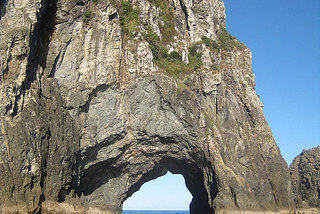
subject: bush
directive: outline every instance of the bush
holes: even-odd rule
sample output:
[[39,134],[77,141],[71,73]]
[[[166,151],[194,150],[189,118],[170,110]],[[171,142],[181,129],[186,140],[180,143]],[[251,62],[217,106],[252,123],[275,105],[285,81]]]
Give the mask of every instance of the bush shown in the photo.
[[195,70],[195,71],[200,68],[203,63],[202,62],[200,54],[195,56],[192,56],[190,53],[188,57],[189,61],[189,66],[193,69],[191,70]]
[[206,37],[207,36],[202,36],[201,39],[204,44],[209,48],[210,48],[211,51],[215,51],[220,49],[220,48],[219,44],[215,41],[213,41],[213,40]]
[[220,48],[218,43],[215,41],[213,41],[212,44],[212,49],[213,51],[218,50],[220,49],[218,48]]
[[85,15],[86,18],[91,18],[92,14],[93,13],[89,10],[87,11],[86,11],[84,15]]
[[199,69],[201,67],[202,63],[201,57],[201,53],[198,53],[197,50],[199,47],[199,43],[197,43],[193,45],[189,48],[189,57],[188,55],[189,63],[190,67],[191,67],[195,70]]
[[[238,41],[236,37],[231,36],[227,30],[222,26],[220,26],[220,32],[219,30],[217,41],[213,41],[213,40],[206,37],[207,36],[202,36],[201,39],[204,44],[212,51],[220,50],[221,49],[225,51],[231,51],[235,48],[237,48],[241,50],[247,47],[242,43]],[[194,55],[194,49],[190,50],[191,55],[195,56]],[[193,48],[195,48],[194,45]]]
[[121,7],[123,15],[128,16],[133,9],[131,3],[132,2],[126,1],[122,1],[121,3]]
[[201,39],[204,44],[208,47],[210,47],[208,48],[212,47],[213,40],[210,39],[205,36],[202,36]]
[[159,59],[159,53],[160,51],[159,46],[153,45],[149,45],[150,50],[151,49],[153,56],[154,59],[157,60]]
[[156,34],[153,32],[148,32],[148,33],[144,35],[144,37],[150,45],[159,45],[160,41],[160,37]]
[[86,23],[88,23],[90,21],[91,17],[95,15],[91,10],[87,10],[84,14],[83,22],[84,21]]
[[162,58],[167,58],[168,56],[168,51],[165,47],[161,46],[160,49],[160,54]]
[[238,41],[235,37],[231,36],[227,30],[222,26],[220,26],[220,32],[218,34],[218,41],[221,48],[226,51],[232,51],[235,47],[239,49],[244,49],[246,46],[242,43]]
[[233,49],[234,45],[232,36],[229,34],[225,28],[221,26],[220,29],[221,29],[218,35],[219,43],[222,49],[227,51],[231,51]]
[[173,59],[180,61],[182,61],[182,56],[176,51],[172,51],[169,55],[170,58]]
[[133,37],[137,34],[134,33],[137,31],[139,31],[139,26],[140,22],[139,17],[139,11],[132,8],[131,2],[129,1],[122,1],[121,4],[121,6],[119,14],[120,24],[123,30],[128,36]]
[[174,36],[178,35],[177,34],[177,32],[175,29],[175,25],[173,21],[174,17],[175,17],[174,12],[172,7],[170,7],[168,1],[164,0],[159,1],[160,6],[161,10],[159,16],[159,18],[164,22],[159,25],[159,26],[162,37],[162,43],[165,44],[169,44],[174,40]]
[[194,45],[193,45],[189,48],[189,52],[192,56],[196,56],[198,47],[195,43]]
[[160,7],[160,4],[161,0],[148,0],[149,2],[154,4],[156,7]]

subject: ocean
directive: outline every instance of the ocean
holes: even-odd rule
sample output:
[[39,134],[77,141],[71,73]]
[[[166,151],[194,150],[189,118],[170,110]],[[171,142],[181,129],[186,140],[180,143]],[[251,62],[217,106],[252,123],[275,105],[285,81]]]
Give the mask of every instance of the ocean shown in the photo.
[[189,214],[189,211],[187,210],[123,210],[123,214]]

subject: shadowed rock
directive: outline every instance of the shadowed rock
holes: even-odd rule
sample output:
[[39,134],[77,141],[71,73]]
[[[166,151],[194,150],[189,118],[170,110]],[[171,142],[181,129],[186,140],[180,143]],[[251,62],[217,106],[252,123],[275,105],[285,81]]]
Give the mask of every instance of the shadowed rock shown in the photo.
[[299,207],[320,207],[320,147],[316,147],[309,150],[303,150],[303,152],[295,158],[290,166],[290,171],[291,175],[294,198]]

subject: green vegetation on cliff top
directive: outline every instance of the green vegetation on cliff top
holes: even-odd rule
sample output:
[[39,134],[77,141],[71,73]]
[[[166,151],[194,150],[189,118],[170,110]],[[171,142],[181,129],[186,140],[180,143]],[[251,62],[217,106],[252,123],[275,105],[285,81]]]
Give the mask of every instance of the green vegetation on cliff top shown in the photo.
[[229,33],[221,24],[220,26],[220,30],[218,33],[217,41],[213,41],[213,40],[206,37],[207,36],[202,36],[201,38],[203,43],[213,52],[219,50],[221,50],[229,52],[236,48],[240,50],[242,50],[247,47],[244,44],[237,40],[237,38],[229,34]]
[[132,38],[133,37],[138,33],[140,29],[139,27],[140,23],[139,16],[139,11],[135,9],[133,9],[131,2],[127,1],[122,1],[121,3],[121,7],[119,12],[119,16],[120,22],[121,27],[125,34]]
[[[165,71],[170,75],[179,78],[184,75],[196,71],[202,66],[201,54],[198,50],[202,43],[206,45],[210,50],[211,52],[222,51],[226,53],[231,51],[235,48],[242,50],[247,46],[240,42],[235,37],[231,36],[225,28],[221,26],[217,36],[217,40],[215,41],[205,36],[201,36],[201,41],[196,43],[189,47],[188,64],[183,63],[181,54],[175,50],[169,54],[166,46],[172,42],[177,34],[173,21],[174,15],[172,6],[171,8],[167,1],[155,0],[147,0],[162,10],[160,10],[159,19],[163,21],[159,23],[159,27],[161,34],[161,38],[154,32],[151,26],[144,26],[145,32],[142,33],[142,38],[149,43],[149,46],[152,51],[154,62],[158,67]],[[139,10],[133,8],[131,1],[122,1],[119,10],[120,25],[124,33],[130,38],[136,37],[141,30],[140,27]],[[213,66],[214,69],[217,69],[217,66]]]

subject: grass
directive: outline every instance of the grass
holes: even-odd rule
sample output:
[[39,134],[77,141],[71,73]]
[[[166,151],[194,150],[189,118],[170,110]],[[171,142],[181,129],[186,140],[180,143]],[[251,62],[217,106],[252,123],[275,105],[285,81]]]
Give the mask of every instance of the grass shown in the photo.
[[189,63],[187,64],[183,63],[182,60],[175,58],[168,57],[164,58],[160,58],[156,60],[154,60],[155,65],[156,65],[163,70],[168,74],[178,79],[180,79],[184,76],[188,74],[192,73],[196,71],[201,67],[202,63],[201,59],[197,57],[189,55]]
[[213,40],[204,36],[201,37],[202,43],[203,43],[213,52],[221,49],[228,52],[232,51],[235,48],[242,50],[247,47],[242,43],[237,40],[237,38],[229,34],[227,30],[222,26],[220,26],[220,31],[218,32],[218,36],[217,41],[213,41]]
[[221,48],[226,51],[231,51],[235,48],[242,50],[243,49],[247,47],[242,43],[237,40],[236,37],[231,36],[226,29],[222,26],[220,26],[220,31],[218,34],[218,43]]
[[[169,44],[174,40],[174,36],[178,35],[175,29],[175,26],[173,22],[174,14],[173,10],[168,4],[166,9],[165,7],[160,14],[160,16],[159,18],[163,20],[163,24],[160,24],[159,26],[162,37],[162,43],[165,44]],[[168,1],[163,1],[166,2]]]
[[[172,7],[170,7],[168,1],[158,0],[147,0],[160,9],[159,20],[161,20],[159,23],[161,38],[154,32],[151,26],[144,26],[146,31],[142,34],[143,39],[149,43],[149,46],[152,51],[154,63],[162,70],[174,77],[179,79],[185,75],[196,71],[202,67],[201,54],[198,50],[203,43],[213,52],[220,50],[223,50],[222,54],[226,55],[231,54],[230,52],[236,48],[241,50],[246,47],[243,43],[239,42],[235,37],[231,36],[225,28],[221,25],[217,37],[217,41],[213,41],[213,40],[204,36],[201,37],[201,41],[194,44],[189,48],[189,56],[188,54],[189,63],[187,64],[183,63],[181,54],[177,51],[174,51],[169,54],[165,46],[174,41],[174,38],[177,34],[173,21],[175,15]],[[140,26],[139,11],[133,8],[130,0],[121,1],[121,3],[115,0],[110,0],[111,3],[115,5],[119,12],[120,24],[123,31],[127,36],[129,38],[134,38],[140,30]],[[85,14],[85,19],[90,19],[92,14]],[[217,66],[213,65],[215,70],[218,70]]]
[[120,23],[121,27],[125,34],[132,38],[136,36],[136,35],[140,29],[139,27],[140,23],[139,15],[139,11],[135,9],[134,10],[130,1],[123,1],[122,0],[121,5],[119,12]]
[[84,14],[84,16],[83,21],[87,24],[95,14],[95,12],[94,14],[91,10],[87,10]]
[[121,5],[121,3],[117,0],[109,0],[112,5],[118,10],[120,9]]
[[170,58],[174,60],[181,61],[182,61],[182,56],[176,51],[172,51],[169,55]]
[[148,0],[148,1],[156,6],[156,7],[160,7],[162,9],[167,7],[168,5],[167,1],[165,0]]
[[178,35],[175,29],[175,26],[173,22],[174,16],[175,18],[174,12],[172,7],[170,7],[168,1],[164,0],[148,0],[148,1],[161,9],[159,16],[159,19],[163,21],[159,26],[162,37],[162,41],[161,42],[166,45],[173,41],[174,36]]

